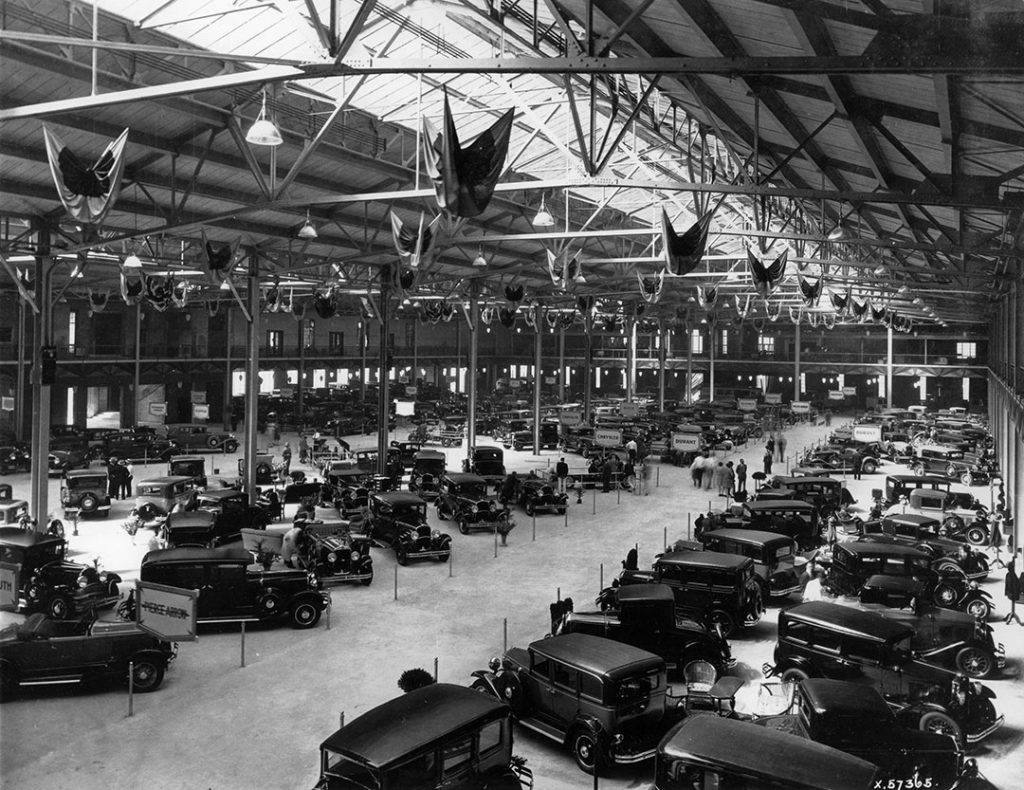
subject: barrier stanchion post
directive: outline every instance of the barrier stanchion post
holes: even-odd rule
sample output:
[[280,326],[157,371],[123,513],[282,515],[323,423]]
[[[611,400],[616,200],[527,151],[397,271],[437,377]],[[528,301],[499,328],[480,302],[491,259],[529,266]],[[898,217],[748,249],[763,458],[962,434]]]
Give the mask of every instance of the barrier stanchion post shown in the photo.
[[536,515],[535,511],[532,515],[532,540],[535,541],[536,539]]
[[498,534],[497,525],[495,522],[494,533],[494,558],[497,558],[498,554]]
[[566,506],[566,507],[564,511],[564,524],[563,526],[567,527],[568,525],[568,514],[569,510],[568,503],[567,501]]
[[448,561],[449,569],[449,578],[452,578],[453,574],[453,568],[454,546],[450,544],[449,553],[449,563]]
[[592,508],[592,514],[596,516],[596,496],[597,490],[596,483],[593,489],[592,488],[593,493]]
[[507,646],[508,638],[507,640],[508,628],[507,617],[503,619],[503,653],[507,651]]
[[616,483],[617,504],[621,504],[621,486],[622,488],[621,480],[617,478]]
[[394,600],[398,601],[398,565],[396,564],[394,571]]
[[343,711],[339,713],[339,729],[344,727],[345,725],[345,715],[344,711]]
[[438,665],[439,659],[435,655],[434,660],[434,678],[435,684],[439,680],[438,670]]
[[599,567],[599,592],[604,589],[603,580],[603,563],[601,563]]
[[241,651],[241,666],[243,669],[246,665],[245,656],[245,644],[246,626],[245,621],[241,621],[241,637],[240,641]]
[[667,540],[667,527],[666,525],[663,529],[663,544],[662,544],[664,549],[667,549],[668,545]]
[[133,717],[134,678],[134,661],[129,661],[128,668],[128,716]]
[[326,610],[326,630],[330,631],[331,627],[331,618],[332,602],[332,598],[328,603]]
[[656,467],[656,487],[660,487],[660,465]]
[[556,587],[556,601],[561,601],[560,587]]

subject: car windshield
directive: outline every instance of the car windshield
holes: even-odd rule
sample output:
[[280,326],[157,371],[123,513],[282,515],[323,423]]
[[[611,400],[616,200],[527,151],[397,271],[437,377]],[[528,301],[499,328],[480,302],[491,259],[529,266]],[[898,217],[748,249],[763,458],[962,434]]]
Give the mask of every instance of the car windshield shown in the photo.
[[326,748],[322,754],[322,771],[325,776],[336,777],[344,780],[343,787],[354,788],[365,788],[365,790],[379,790],[382,786],[382,781],[379,773],[371,768],[351,760]]
[[445,461],[442,459],[422,459],[415,462],[415,471],[422,473],[440,474],[445,470]]
[[417,522],[426,520],[426,503],[421,506],[416,504],[409,504],[396,506],[393,510],[394,517],[398,520]]
[[138,493],[141,495],[152,495],[154,494],[159,495],[164,493],[163,487],[159,485],[148,485],[140,484],[137,488]]
[[468,483],[461,486],[459,492],[461,496],[469,498],[477,499],[486,498],[486,485],[479,483]]
[[189,476],[203,472],[204,461],[188,461],[186,462],[178,461],[172,463],[172,470],[174,474],[189,475]]
[[99,486],[106,486],[107,482],[106,473],[88,477],[77,477],[67,481],[69,489],[93,488]]
[[659,688],[660,674],[656,669],[643,675],[627,678],[619,682],[616,687],[616,704],[630,704],[648,699],[651,693]]

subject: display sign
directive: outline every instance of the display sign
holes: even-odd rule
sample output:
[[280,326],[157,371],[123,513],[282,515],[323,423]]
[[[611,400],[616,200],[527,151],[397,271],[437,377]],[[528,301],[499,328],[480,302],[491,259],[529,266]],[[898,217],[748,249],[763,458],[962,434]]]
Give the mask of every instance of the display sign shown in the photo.
[[547,385],[554,385],[556,382],[556,377],[553,376],[549,376],[544,378],[544,383]]
[[193,390],[191,393],[191,403],[196,404],[205,404],[207,401],[206,391],[197,391]]
[[828,399],[835,401],[840,401],[845,399],[845,393],[841,390],[830,390],[828,393]]
[[406,397],[411,398],[416,398],[418,391],[418,387],[414,385],[407,385],[405,388]]
[[701,435],[688,433],[672,433],[672,449],[678,451],[699,451],[701,444]]
[[209,418],[209,414],[210,408],[208,404],[194,404],[192,406],[193,419],[198,420],[205,420]]
[[136,580],[137,625],[142,629],[165,641],[193,641],[197,639],[196,631],[198,590],[191,590]]
[[0,410],[7,411],[14,411],[15,407],[15,401],[14,397],[5,396],[0,399]]
[[845,396],[855,396],[857,391],[855,386],[844,386],[841,390]]
[[750,398],[741,398],[736,400],[738,411],[747,412],[755,411],[757,407],[757,400]]
[[635,418],[639,416],[640,410],[639,405],[634,403],[622,403],[619,408],[620,416],[627,418]]
[[792,413],[797,414],[807,414],[810,410],[810,403],[803,401],[793,401],[791,404]]
[[0,563],[0,609],[16,609],[19,603],[19,566],[14,564],[6,563]]
[[508,382],[511,389],[518,389],[522,386],[523,382],[517,379],[513,379]]
[[767,404],[774,404],[776,405],[781,403],[782,397],[782,393],[764,393],[764,402]]
[[167,406],[166,402],[151,402],[149,405],[149,413],[153,416],[166,416],[167,412]]
[[279,396],[282,398],[290,398],[294,397],[295,393],[295,388],[291,387],[281,387],[279,390]]
[[562,410],[559,415],[559,420],[560,424],[570,427],[580,425],[582,422],[582,414],[580,411],[572,410]]
[[882,439],[882,429],[880,425],[856,425],[852,427],[852,437],[854,441],[861,442],[880,442]]
[[621,430],[615,430],[604,428],[597,428],[594,433],[594,440],[596,445],[604,447],[618,447],[622,445],[622,434]]

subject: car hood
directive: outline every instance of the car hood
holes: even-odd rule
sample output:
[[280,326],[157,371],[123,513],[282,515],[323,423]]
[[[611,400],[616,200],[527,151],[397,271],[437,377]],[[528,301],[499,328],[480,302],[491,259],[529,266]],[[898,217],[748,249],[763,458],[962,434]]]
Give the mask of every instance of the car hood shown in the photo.
[[[858,748],[866,750],[870,749],[938,753],[956,753],[958,749],[954,741],[948,736],[881,722],[873,722],[873,727],[861,729]],[[797,714],[784,714],[756,719],[754,724],[810,739],[810,735]]]

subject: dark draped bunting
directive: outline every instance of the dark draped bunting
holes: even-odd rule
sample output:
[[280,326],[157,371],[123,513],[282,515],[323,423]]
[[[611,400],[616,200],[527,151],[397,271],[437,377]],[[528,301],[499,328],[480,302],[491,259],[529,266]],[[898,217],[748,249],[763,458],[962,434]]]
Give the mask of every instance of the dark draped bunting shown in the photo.
[[662,236],[668,274],[675,276],[682,276],[694,270],[704,255],[710,223],[714,212],[710,211],[703,215],[683,234],[676,234],[667,213],[663,208],[662,219]]
[[49,165],[60,199],[68,213],[74,220],[98,225],[102,222],[117,200],[125,164],[125,152],[128,134],[127,128],[114,140],[107,144],[103,152],[91,167],[85,166],[65,144],[59,135],[45,124],[43,130]]

